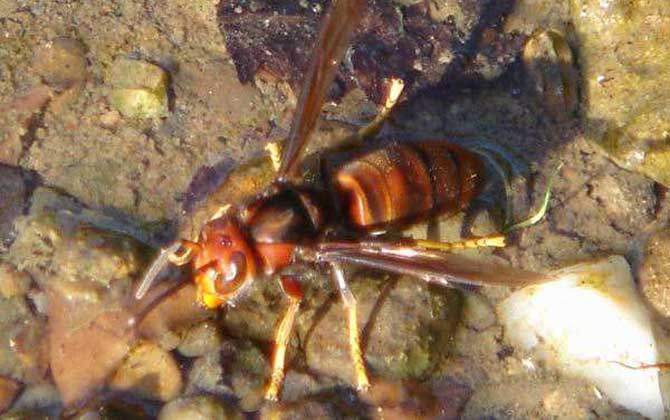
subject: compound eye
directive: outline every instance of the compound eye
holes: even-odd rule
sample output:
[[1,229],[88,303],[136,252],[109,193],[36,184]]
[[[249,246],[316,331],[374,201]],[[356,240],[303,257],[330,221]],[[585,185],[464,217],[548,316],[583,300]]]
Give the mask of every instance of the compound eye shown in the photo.
[[247,265],[246,255],[239,251],[234,251],[231,256],[226,274],[217,278],[215,284],[217,292],[224,294],[229,293],[235,290],[239,287],[246,277]]

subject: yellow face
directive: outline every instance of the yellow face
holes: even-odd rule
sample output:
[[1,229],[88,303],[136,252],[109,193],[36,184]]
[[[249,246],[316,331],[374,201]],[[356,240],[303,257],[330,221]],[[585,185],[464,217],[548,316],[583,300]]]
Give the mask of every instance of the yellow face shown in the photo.
[[257,263],[254,252],[236,220],[228,216],[212,220],[203,227],[200,237],[201,251],[194,260],[194,269],[196,273],[194,280],[197,286],[198,298],[203,305],[213,309],[231,301],[256,277]]

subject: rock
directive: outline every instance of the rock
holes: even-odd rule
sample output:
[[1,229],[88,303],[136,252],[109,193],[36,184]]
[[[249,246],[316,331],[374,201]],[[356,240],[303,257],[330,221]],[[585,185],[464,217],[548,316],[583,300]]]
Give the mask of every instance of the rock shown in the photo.
[[[362,330],[362,346],[366,362],[376,376],[393,379],[419,378],[431,369],[446,352],[451,337],[460,317],[462,303],[459,295],[452,290],[433,288],[424,283],[409,277],[392,278],[372,277],[366,274],[351,275],[350,286],[359,304],[359,326]],[[331,304],[318,321],[305,344],[306,358],[309,368],[316,372],[337,377],[354,385],[353,370],[349,353],[346,311],[339,299]]]
[[0,414],[4,413],[12,404],[21,390],[21,386],[18,382],[11,379],[0,376]]
[[17,296],[24,296],[28,291],[32,281],[30,277],[27,273],[18,270],[11,264],[6,262],[0,261],[0,296],[7,299]]
[[168,74],[160,67],[146,62],[119,57],[114,61],[109,78],[113,88],[109,98],[113,107],[126,117],[144,119],[165,117],[169,113],[167,92],[169,79]]
[[94,227],[95,218],[84,218],[85,209],[73,200],[46,188],[39,188],[34,192],[30,213],[19,222],[21,233],[16,239],[9,251],[8,259],[16,265],[18,269],[27,271],[40,287],[56,289],[69,299],[81,299],[93,302],[103,300],[105,296],[114,295],[118,296],[128,291],[132,279],[139,274],[143,263],[145,248],[131,237],[111,231]]
[[171,354],[160,347],[150,342],[144,342],[134,348],[110,380],[109,387],[115,390],[131,392],[139,397],[153,400],[170,401],[180,393],[183,385],[180,368]]
[[637,292],[628,264],[623,257],[615,256],[609,258],[580,264],[550,273],[548,277],[551,281],[539,285],[527,287],[513,294],[499,305],[498,313],[510,343],[524,351],[530,351],[548,365],[568,375],[584,378],[591,381],[615,403],[654,419],[664,418],[664,409],[657,367],[637,369],[639,366],[659,364],[659,353],[667,344],[667,337],[659,335],[655,337],[650,315]]
[[670,51],[667,47],[670,23],[670,3],[661,0],[634,3],[618,0],[603,3],[598,0],[578,0],[571,7],[579,48],[579,60],[582,76],[582,90],[586,102],[583,108],[583,116],[588,137],[602,146],[617,163],[625,168],[641,172],[667,187],[670,183],[670,153],[668,123],[670,116],[670,93],[658,87],[670,84]]
[[386,383],[382,381],[373,384],[369,392],[363,395],[364,401],[371,406],[370,415],[376,419],[434,418],[451,419],[458,419],[466,403],[472,394],[472,390],[467,386],[442,380],[425,384],[413,382],[401,383]]
[[211,419],[228,420],[241,420],[243,417],[241,412],[234,408],[210,396],[200,396],[189,398],[181,398],[171,401],[162,408],[158,416],[158,420],[207,420]]
[[206,321],[198,324],[189,329],[186,333],[178,347],[178,351],[184,356],[189,357],[195,357],[202,356],[207,353],[219,351],[223,343],[222,337],[218,325],[211,321]]
[[316,401],[307,399],[296,403],[286,404],[280,404],[273,406],[264,406],[259,419],[264,420],[283,420],[294,419],[298,420],[321,419],[333,420],[339,418],[340,411],[336,405],[329,401]]
[[496,321],[496,316],[490,302],[483,295],[472,293],[468,293],[465,297],[463,318],[463,322],[467,328],[470,328],[476,331],[483,331],[494,325]]
[[87,62],[85,57],[86,53],[85,47],[78,41],[68,38],[57,38],[39,48],[35,54],[33,65],[38,73],[49,86],[62,90],[84,82],[88,76]]
[[[29,386],[25,388],[19,397],[12,406],[12,411],[16,411],[20,412],[25,411],[31,412],[32,411],[50,412],[54,415],[61,407],[61,400],[58,389],[53,385],[49,383],[42,383]],[[27,416],[18,418],[35,418]]]
[[[82,402],[101,389],[111,373],[115,371],[128,352],[136,338],[135,321],[138,314],[146,309],[142,306],[153,304],[151,299],[128,306],[132,282],[139,274],[144,262],[144,247],[132,238],[117,231],[125,231],[122,225],[115,231],[94,227],[97,221],[107,227],[114,227],[110,220],[89,211],[73,200],[49,189],[39,188],[34,193],[30,212],[18,222],[19,234],[6,255],[12,264],[29,273],[48,299],[46,306],[48,315],[49,367],[66,406]],[[21,367],[15,360],[31,361],[36,377],[41,365],[38,350],[47,336],[35,324],[20,332],[7,327],[2,330],[14,334],[15,344],[11,367]],[[30,371],[27,364],[22,374],[27,375]],[[1,313],[7,317],[13,311],[7,310]]]
[[23,372],[23,381],[28,384],[44,382],[47,378],[47,374],[49,367],[49,344],[47,339],[48,331],[46,319],[41,317],[35,317],[23,322],[12,340],[12,347],[18,360],[20,361]]
[[29,191],[20,169],[7,166],[0,164],[0,204],[0,243],[0,247],[10,241],[13,228],[14,220],[21,215],[26,205],[26,202],[29,196]]
[[194,361],[188,373],[184,395],[196,395],[205,393],[218,396],[229,396],[234,395],[233,391],[226,383],[224,376],[223,361],[220,352],[213,352],[198,358]]
[[142,336],[149,340],[159,343],[165,350],[173,350],[180,344],[182,331],[206,319],[216,315],[216,311],[208,310],[198,302],[194,284],[190,283],[164,298],[144,317],[139,326],[139,330]]
[[[639,414],[626,410],[622,407],[611,404],[608,399],[598,394],[593,385],[576,379],[563,378],[559,380],[533,375],[532,378],[507,378],[502,382],[492,382],[480,385],[468,402],[466,408],[462,414],[462,418],[509,418],[512,412],[514,418],[553,418],[572,419],[596,417],[601,418],[617,418],[638,419],[642,418]],[[528,381],[532,381],[533,386],[528,387]]]
[[10,165],[18,165],[26,150],[34,141],[36,126],[42,112],[53,96],[53,90],[44,84],[33,87],[22,95],[9,102],[0,104],[0,163]]
[[24,379],[26,372],[16,347],[12,345],[17,337],[19,337],[28,325],[32,325],[37,321],[35,317],[31,312],[25,300],[19,297],[8,299],[0,299],[0,375],[8,376],[13,378]]
[[648,240],[645,249],[645,255],[638,274],[640,289],[655,310],[665,317],[670,317],[670,267],[668,262],[670,261],[670,229],[664,229],[653,234]]
[[128,353],[136,337],[134,329],[128,327],[132,324],[133,316],[131,312],[123,309],[118,301],[106,302],[95,302],[65,299],[60,293],[52,291],[49,295],[49,329],[50,367],[56,385],[66,407],[84,403],[96,393],[102,390],[110,375],[117,369]]
[[237,340],[235,343],[235,354],[224,367],[230,371],[230,382],[234,392],[239,400],[240,408],[244,411],[257,411],[264,402],[263,398],[266,382],[270,376],[270,369],[269,362],[264,354],[259,348],[249,341],[243,340]]

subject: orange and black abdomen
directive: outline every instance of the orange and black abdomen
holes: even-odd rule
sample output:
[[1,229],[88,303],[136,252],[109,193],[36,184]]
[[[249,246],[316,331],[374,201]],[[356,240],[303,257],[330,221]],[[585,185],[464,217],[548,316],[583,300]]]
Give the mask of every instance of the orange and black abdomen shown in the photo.
[[344,210],[353,225],[367,229],[418,221],[432,215],[454,213],[466,207],[475,195],[480,192],[484,179],[483,165],[479,156],[457,145],[442,141],[426,141],[415,143],[395,143],[382,148],[370,150],[355,156],[341,164],[332,173],[332,182],[336,193],[344,204]]

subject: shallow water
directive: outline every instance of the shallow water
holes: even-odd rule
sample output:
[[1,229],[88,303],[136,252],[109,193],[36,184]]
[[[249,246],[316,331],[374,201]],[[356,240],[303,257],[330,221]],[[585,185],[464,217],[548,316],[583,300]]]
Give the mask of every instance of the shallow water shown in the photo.
[[[164,4],[128,1],[72,3],[7,1],[0,5],[0,409],[9,419],[54,416],[63,410],[88,418],[123,416],[181,418],[294,416],[303,417],[542,418],[641,417],[614,402],[589,380],[561,370],[511,343],[496,308],[512,291],[504,287],[459,291],[430,287],[413,279],[363,271],[351,273],[351,287],[359,302],[363,345],[374,386],[368,395],[355,392],[347,345],[345,313],[325,276],[301,266],[307,289],[288,354],[288,368],[280,404],[263,402],[262,389],[268,377],[272,333],[286,303],[275,281],[256,282],[246,298],[224,311],[207,311],[196,304],[194,287],[188,286],[162,302],[137,326],[150,307],[131,301],[133,283],[139,279],[158,248],[177,236],[191,238],[221,204],[238,201],[273,178],[269,163],[258,163],[266,143],[286,136],[297,94],[281,75],[262,71],[251,83],[241,84],[222,30],[218,1],[174,1]],[[406,96],[383,127],[379,140],[453,139],[503,156],[503,169],[514,169],[509,179],[514,220],[523,219],[538,206],[548,177],[562,161],[545,219],[513,235],[508,248],[466,252],[470,257],[540,272],[607,255],[624,255],[635,271],[645,272],[645,254],[656,252],[648,303],[657,334],[664,336],[664,285],[663,242],[644,250],[648,235],[666,226],[665,172],[663,111],[669,95],[660,89],[667,77],[668,5],[662,0],[638,3],[577,1],[501,2],[494,10],[485,0],[435,3],[428,13],[419,6],[393,4],[390,8],[430,16],[414,27],[440,35],[440,64],[433,67],[429,51],[411,67],[401,60],[393,67],[409,73]],[[532,35],[550,28],[562,33],[575,54],[581,95],[577,109],[557,107],[552,88],[562,74],[551,59],[534,74],[522,60],[523,46]],[[404,233],[422,237],[428,230],[444,240],[460,239],[465,216],[471,234],[482,235],[498,231],[504,214],[503,187],[492,167],[490,187],[474,206],[484,210],[413,227]],[[327,105],[311,151],[331,146],[376,113],[376,105],[359,89],[351,87],[341,102]],[[425,23],[441,16],[451,16],[437,29]],[[600,37],[621,48],[602,47]],[[176,269],[168,277],[181,278]]]

